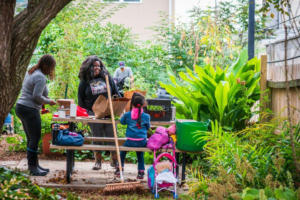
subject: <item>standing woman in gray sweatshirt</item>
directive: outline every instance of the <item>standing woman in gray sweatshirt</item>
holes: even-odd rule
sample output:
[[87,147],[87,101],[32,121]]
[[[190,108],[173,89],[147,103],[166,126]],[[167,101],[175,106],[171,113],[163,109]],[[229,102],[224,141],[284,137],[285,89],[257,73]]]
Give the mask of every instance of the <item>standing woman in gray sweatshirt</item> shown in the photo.
[[38,64],[34,66],[26,73],[23,83],[20,97],[17,102],[16,107],[16,112],[17,116],[21,119],[24,130],[26,134],[27,142],[27,151],[28,169],[31,175],[36,176],[45,176],[50,170],[40,167],[38,161],[38,144],[41,137],[41,123],[40,110],[43,104],[55,105],[57,103],[48,97],[48,90],[46,84],[47,79],[46,76],[47,76],[51,79],[53,79],[56,62],[54,58],[50,55],[44,55],[39,59]]

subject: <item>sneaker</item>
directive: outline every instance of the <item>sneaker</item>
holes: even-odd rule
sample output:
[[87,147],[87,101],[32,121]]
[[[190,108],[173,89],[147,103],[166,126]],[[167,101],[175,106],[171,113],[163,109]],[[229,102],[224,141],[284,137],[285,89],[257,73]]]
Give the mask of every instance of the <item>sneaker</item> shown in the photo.
[[96,162],[93,168],[91,169],[96,170],[100,170],[102,168],[101,163],[102,162]]
[[144,170],[139,170],[138,172],[137,179],[144,179]]
[[[117,167],[115,173],[114,171],[115,176],[120,177],[120,172],[119,167]],[[124,173],[124,169],[122,169],[123,174]]]
[[116,160],[112,161],[111,160],[110,166],[117,169],[118,167],[118,161]]

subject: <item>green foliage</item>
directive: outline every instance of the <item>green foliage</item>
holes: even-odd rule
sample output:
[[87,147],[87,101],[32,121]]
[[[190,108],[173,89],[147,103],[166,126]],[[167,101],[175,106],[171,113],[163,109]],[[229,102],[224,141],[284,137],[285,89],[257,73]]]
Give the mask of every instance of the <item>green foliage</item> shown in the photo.
[[282,200],[296,200],[297,198],[297,193],[289,188],[285,188],[282,187],[274,189],[268,188],[261,189],[249,188],[245,188],[242,193],[241,198],[241,199],[246,200],[271,200],[275,199]]
[[[197,171],[198,167],[194,166],[194,170],[193,177],[197,179],[190,183],[190,192],[205,196],[207,195],[215,197],[219,195],[226,197],[234,196],[239,199],[284,199],[288,196],[292,199],[296,198],[296,193],[294,190],[294,181],[298,181],[296,175],[290,173],[295,171],[292,161],[292,153],[290,145],[289,130],[288,126],[279,119],[273,119],[269,122],[259,123],[238,132],[225,132],[217,120],[211,124],[211,132],[207,132],[205,135],[199,131],[194,138],[198,142],[206,141],[204,148],[204,154],[207,155],[206,159],[209,163],[209,168],[203,168]],[[299,149],[299,129],[300,125],[293,127],[295,130],[295,143],[297,143],[296,149]],[[219,193],[213,191],[218,189]],[[258,195],[264,198],[257,198]],[[275,130],[278,133],[274,134]]]
[[45,134],[50,133],[51,133],[51,129],[52,117],[52,113],[48,113],[46,114],[42,114],[41,117],[41,128],[42,138]]
[[27,143],[26,136],[24,132],[19,133],[18,135],[14,136],[10,136],[6,138],[6,141],[9,145],[10,143],[9,150],[9,151],[13,151],[17,152],[22,151],[26,151],[27,147]]
[[57,200],[62,198],[58,194],[58,190],[56,189],[52,189],[40,187],[32,183],[29,178],[25,175],[19,172],[15,172],[2,167],[0,167],[0,199],[14,200],[17,199],[42,199]]
[[197,11],[192,11],[192,15],[196,15],[192,19],[191,23],[178,23],[170,28],[166,19],[162,21],[161,25],[154,28],[158,33],[158,41],[164,45],[169,50],[169,59],[168,66],[176,73],[183,71],[187,68],[193,69],[194,65],[200,65],[209,64],[213,66],[225,66],[231,63],[233,58],[241,48],[231,37],[233,34],[226,24],[218,24],[215,19],[211,17],[213,11],[204,11],[200,9],[202,13],[197,13]]
[[[14,116],[15,133],[19,134],[18,135],[12,136],[7,137],[6,140],[7,143],[10,144],[9,149],[9,151],[13,151],[17,152],[22,151],[26,151],[27,145],[27,140],[25,132],[21,128],[22,124],[21,123],[18,119],[15,114],[15,108],[12,109],[12,113]],[[51,133],[52,114],[50,113],[46,114],[41,115],[41,138],[47,133]],[[41,145],[41,141],[40,139],[40,144],[38,145]]]
[[[291,12],[290,14],[289,10],[290,12],[291,2],[290,0],[266,0],[264,3],[264,4],[260,10],[261,11],[263,12],[267,12],[273,7],[282,14],[287,15],[285,16],[290,16]],[[274,13],[270,13],[272,18],[274,17]]]
[[87,5],[85,1],[79,0],[71,3],[66,7],[58,15],[46,28],[41,35],[37,48],[36,54],[31,61],[32,64],[36,63],[40,56],[47,53],[53,54],[57,62],[55,80],[49,84],[50,96],[57,98],[71,98],[77,101],[77,90],[79,83],[78,75],[81,64],[88,55],[97,55],[103,60],[112,76],[118,65],[118,61],[124,60],[127,66],[131,67],[133,71],[135,79],[135,87],[144,90],[148,90],[147,94],[150,96],[155,93],[155,89],[158,85],[157,80],[163,79],[168,76],[166,74],[167,51],[160,45],[149,43],[140,43],[136,40],[128,28],[123,26],[109,23],[105,25],[96,22],[95,18],[100,21],[107,18],[119,9],[121,9],[125,4],[117,4],[107,12],[103,12],[104,8],[108,5],[97,2],[91,2]]
[[148,111],[163,111],[164,110],[163,106],[155,105],[148,105],[147,108]]
[[224,69],[218,67],[214,68],[210,65],[208,65],[201,67],[196,66],[195,72],[187,68],[187,73],[181,72],[179,74],[180,79],[176,78],[174,75],[170,74],[170,79],[173,84],[167,84],[161,83],[161,86],[167,90],[172,96],[176,97],[175,102],[176,110],[178,118],[193,119],[199,121],[205,121],[209,119],[214,120],[218,120],[222,125],[228,129],[240,129],[245,127],[245,119],[250,119],[252,114],[250,109],[254,103],[259,97],[260,61],[255,58],[247,62],[247,52],[243,51],[236,63]]
[[[127,152],[126,157],[126,161],[132,163],[137,163],[137,157],[136,152],[130,151],[131,152]],[[153,153],[151,152],[145,152],[144,155],[144,163],[147,164],[153,164]]]
[[14,133],[24,133],[24,130],[22,128],[22,124],[18,117],[17,117],[15,109],[15,105],[14,105],[10,112],[13,117],[14,127]]
[[93,151],[85,150],[81,150],[79,151],[74,151],[74,155],[75,159],[80,161],[88,159],[93,159],[94,155],[93,157]]

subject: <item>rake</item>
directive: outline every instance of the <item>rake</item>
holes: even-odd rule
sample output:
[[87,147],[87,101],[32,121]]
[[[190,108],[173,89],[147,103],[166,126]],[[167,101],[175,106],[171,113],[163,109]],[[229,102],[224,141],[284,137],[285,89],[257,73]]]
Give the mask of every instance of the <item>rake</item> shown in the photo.
[[116,148],[118,163],[118,165],[120,173],[120,177],[121,183],[117,183],[107,184],[104,189],[104,193],[114,193],[123,192],[134,191],[139,188],[142,188],[142,186],[141,182],[129,182],[125,183],[121,164],[120,153],[119,147],[118,138],[116,130],[116,126],[115,121],[113,108],[112,103],[110,87],[109,82],[108,75],[105,75],[105,78],[107,87],[108,97],[111,115],[113,128],[114,137]]

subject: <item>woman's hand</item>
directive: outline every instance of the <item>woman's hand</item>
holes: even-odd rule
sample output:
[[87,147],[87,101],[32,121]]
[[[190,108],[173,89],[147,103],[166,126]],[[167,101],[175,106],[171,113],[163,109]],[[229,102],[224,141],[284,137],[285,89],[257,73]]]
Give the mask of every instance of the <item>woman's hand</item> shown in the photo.
[[51,100],[49,104],[51,105],[55,105],[57,103],[53,100]]

